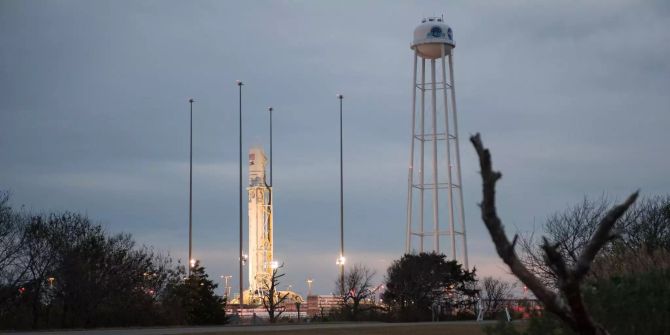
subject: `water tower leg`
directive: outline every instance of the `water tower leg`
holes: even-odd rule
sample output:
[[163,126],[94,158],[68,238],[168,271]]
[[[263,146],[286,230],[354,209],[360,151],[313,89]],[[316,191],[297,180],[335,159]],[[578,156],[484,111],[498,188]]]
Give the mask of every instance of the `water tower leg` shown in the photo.
[[451,153],[451,144],[449,136],[450,135],[448,103],[447,97],[446,64],[445,57],[446,59],[446,50],[445,45],[441,45],[441,58],[443,91],[442,89],[444,106],[445,128],[445,134],[447,166],[448,198],[449,220],[449,228],[451,240],[451,256],[453,260],[456,260],[456,245],[454,221],[453,196],[452,170]]
[[451,94],[452,112],[454,124],[454,129],[456,157],[456,162],[458,178],[460,210],[460,214],[461,232],[463,240],[463,251],[464,261],[463,263],[466,269],[468,268],[468,260],[466,230],[463,199],[463,189],[461,171],[458,128],[456,103],[455,94],[455,86],[453,70],[453,52],[450,52],[448,60],[449,66],[449,71],[451,90]]
[[416,98],[417,60],[418,56],[415,50],[414,59],[412,88],[413,93],[412,106],[412,119],[411,123],[412,127],[411,133],[410,150],[409,171],[408,176],[408,188],[407,211],[406,253],[411,253],[412,224],[412,218],[413,194],[414,154],[414,150],[416,131],[415,127],[416,121]]
[[440,236],[439,229],[439,218],[438,185],[437,151],[437,131],[436,84],[436,78],[435,59],[431,59],[431,94],[432,116],[432,151],[433,183],[433,232],[435,252],[439,254],[439,240]]
[[425,78],[425,71],[426,63],[424,58],[422,58],[421,88],[421,99],[420,103],[421,107],[421,141],[420,156],[421,158],[419,175],[420,181],[420,197],[419,201],[420,213],[419,217],[420,225],[420,252],[424,252],[424,239],[425,235],[424,228],[425,202],[424,204],[425,192],[425,154],[424,156],[425,148],[425,87],[426,83]]

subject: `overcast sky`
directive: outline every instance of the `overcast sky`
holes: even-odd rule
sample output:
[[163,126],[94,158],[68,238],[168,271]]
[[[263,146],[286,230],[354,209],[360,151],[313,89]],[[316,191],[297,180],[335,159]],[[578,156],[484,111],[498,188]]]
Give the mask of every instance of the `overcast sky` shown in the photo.
[[282,283],[304,294],[307,276],[314,278],[314,292],[329,293],[333,290],[339,246],[339,182],[338,93],[344,93],[345,247],[348,264],[363,263],[378,270],[377,280],[381,282],[386,267],[404,251],[406,185],[410,131],[412,60],[410,45],[413,29],[424,16],[444,15],[456,38],[455,66],[465,204],[470,260],[481,275],[503,275],[507,269],[499,262],[479,215],[480,184],[476,156],[466,137],[478,131],[493,152],[494,166],[505,174],[498,188],[499,210],[509,232],[531,230],[552,213],[591,195],[621,199],[639,187],[645,195],[668,193],[670,102],[670,1],[654,1],[330,1],[0,1],[0,188],[11,191],[13,204],[35,210],[72,210],[84,213],[113,233],[131,232],[137,241],[185,260],[187,256],[188,218],[188,98],[194,96],[194,254],[214,277],[231,273],[237,286],[238,184],[237,78],[244,81],[244,151],[252,145],[268,145],[267,105],[274,105],[275,254],[288,272]]

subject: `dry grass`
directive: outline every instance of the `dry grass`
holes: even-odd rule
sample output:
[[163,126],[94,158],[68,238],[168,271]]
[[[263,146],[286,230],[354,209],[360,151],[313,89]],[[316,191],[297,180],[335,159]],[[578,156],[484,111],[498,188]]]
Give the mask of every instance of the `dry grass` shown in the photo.
[[213,332],[208,334],[235,335],[249,334],[262,335],[307,335],[311,334],[336,335],[352,334],[369,335],[410,335],[414,334],[429,335],[484,335],[483,326],[479,324],[471,323],[428,323],[406,324],[384,324],[386,323],[372,324],[365,323],[361,324],[335,324],[313,325],[301,327],[284,327],[280,326],[276,327],[251,327],[245,330],[233,331]]

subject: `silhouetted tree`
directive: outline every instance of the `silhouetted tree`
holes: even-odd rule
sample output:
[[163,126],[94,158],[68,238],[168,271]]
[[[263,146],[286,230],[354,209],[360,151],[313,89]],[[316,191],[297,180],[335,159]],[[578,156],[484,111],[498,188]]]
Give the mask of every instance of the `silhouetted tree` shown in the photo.
[[187,324],[194,325],[223,324],[227,323],[227,318],[225,310],[226,304],[226,299],[220,296],[216,295],[214,290],[219,286],[209,279],[204,267],[201,266],[199,261],[197,261],[191,270],[191,275],[182,282],[175,284],[168,288],[168,292],[165,298],[166,305],[175,308],[175,305],[183,310],[183,315]]
[[0,315],[3,315],[8,307],[13,304],[12,302],[17,296],[18,291],[20,287],[26,280],[28,268],[24,264],[23,252],[25,251],[26,229],[27,226],[25,217],[16,212],[9,204],[9,193],[4,191],[0,191]]
[[400,318],[408,321],[425,320],[430,319],[431,310],[435,305],[446,306],[452,306],[460,302],[452,301],[462,294],[470,297],[475,293],[471,288],[475,280],[475,271],[468,271],[463,269],[461,264],[453,260],[448,262],[445,255],[433,253],[406,254],[399,260],[394,261],[387,271],[386,280],[386,290],[383,295],[383,300],[399,313]]
[[164,308],[163,299],[169,283],[177,281],[184,272],[174,267],[170,258],[155,253],[149,248],[136,246],[129,234],[107,235],[100,225],[93,224],[87,217],[71,212],[43,214],[33,214],[23,211],[17,212],[8,205],[8,196],[0,196],[0,274],[0,328],[56,328],[146,325],[173,323],[172,319],[166,317],[168,310]]
[[266,288],[261,290],[261,300],[266,311],[267,311],[271,323],[275,323],[277,319],[281,316],[285,309],[285,303],[289,296],[288,292],[283,294],[277,289],[280,284],[279,279],[285,275],[284,273],[279,274],[279,269],[283,268],[284,264],[282,264],[272,270],[272,274]]
[[622,239],[616,241],[621,241],[624,246],[630,249],[643,250],[648,253],[652,253],[658,250],[670,251],[670,195],[661,196],[645,197],[632,206],[630,215],[624,215],[626,224],[622,233]]
[[344,278],[344,283],[343,285],[339,276],[335,282],[336,288],[343,300],[343,308],[352,320],[356,320],[359,314],[361,302],[374,294],[372,280],[376,273],[376,272],[360,264],[356,264],[345,273]]
[[[659,254],[658,250],[670,251],[670,196],[656,196],[641,199],[631,206],[624,214],[619,217],[612,228],[618,238],[606,242],[594,262],[597,263],[604,258],[616,258],[623,261],[619,254],[627,254],[630,249],[655,258]],[[612,202],[603,197],[596,200],[585,198],[579,203],[565,210],[557,212],[548,217],[542,228],[545,235],[557,245],[557,251],[565,261],[567,266],[571,267],[576,265],[580,255],[589,242],[601,222],[608,213],[608,209],[612,206]],[[535,273],[544,284],[554,288],[558,287],[558,275],[549,264],[545,262],[542,244],[531,235],[519,239],[520,246],[523,252],[521,259],[525,266]]]
[[481,281],[480,295],[482,300],[482,306],[485,312],[489,317],[494,315],[504,307],[505,300],[510,299],[512,290],[516,287],[516,284],[508,282],[492,277],[484,277]]
[[579,252],[574,258],[574,264],[570,264],[560,252],[560,241],[550,242],[544,237],[542,246],[545,262],[557,276],[558,293],[547,286],[527,267],[516,254],[515,247],[518,238],[517,234],[510,243],[506,235],[502,222],[498,216],[495,201],[495,187],[497,182],[503,175],[499,172],[493,170],[490,151],[484,146],[478,133],[470,138],[475,148],[479,158],[483,187],[483,199],[480,206],[482,218],[489,233],[495,245],[497,253],[508,266],[514,275],[525,284],[544,305],[547,310],[555,314],[575,331],[584,335],[604,335],[609,333],[603,326],[593,320],[585,305],[581,286],[590,269],[592,264],[598,253],[608,242],[617,237],[612,231],[617,221],[637,199],[637,191],[628,197],[625,202],[610,209],[598,222],[595,229]]

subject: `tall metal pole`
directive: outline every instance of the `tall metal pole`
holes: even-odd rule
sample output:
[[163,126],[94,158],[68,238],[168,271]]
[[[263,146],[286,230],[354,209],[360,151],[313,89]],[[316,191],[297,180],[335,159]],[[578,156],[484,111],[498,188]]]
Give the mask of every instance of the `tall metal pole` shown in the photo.
[[242,89],[243,83],[238,80],[237,84],[239,88],[239,293],[239,304],[240,310],[244,304],[243,289],[243,241],[243,229],[242,206]]
[[343,122],[342,103],[343,97],[342,93],[337,95],[340,103],[340,157],[340,264],[340,273],[341,289],[341,293],[344,294],[344,248],[343,225],[343,160]]
[[273,108],[269,106],[268,111],[269,109],[270,119],[270,182],[270,186],[273,186],[273,168],[272,170],[273,165],[273,161],[272,157],[273,149],[272,151],[273,145],[272,118],[272,114]]
[[195,100],[192,98],[189,99],[190,107],[190,148],[189,179],[189,234],[188,267],[188,276],[190,277],[191,272],[192,256],[192,179],[193,143],[193,104]]

